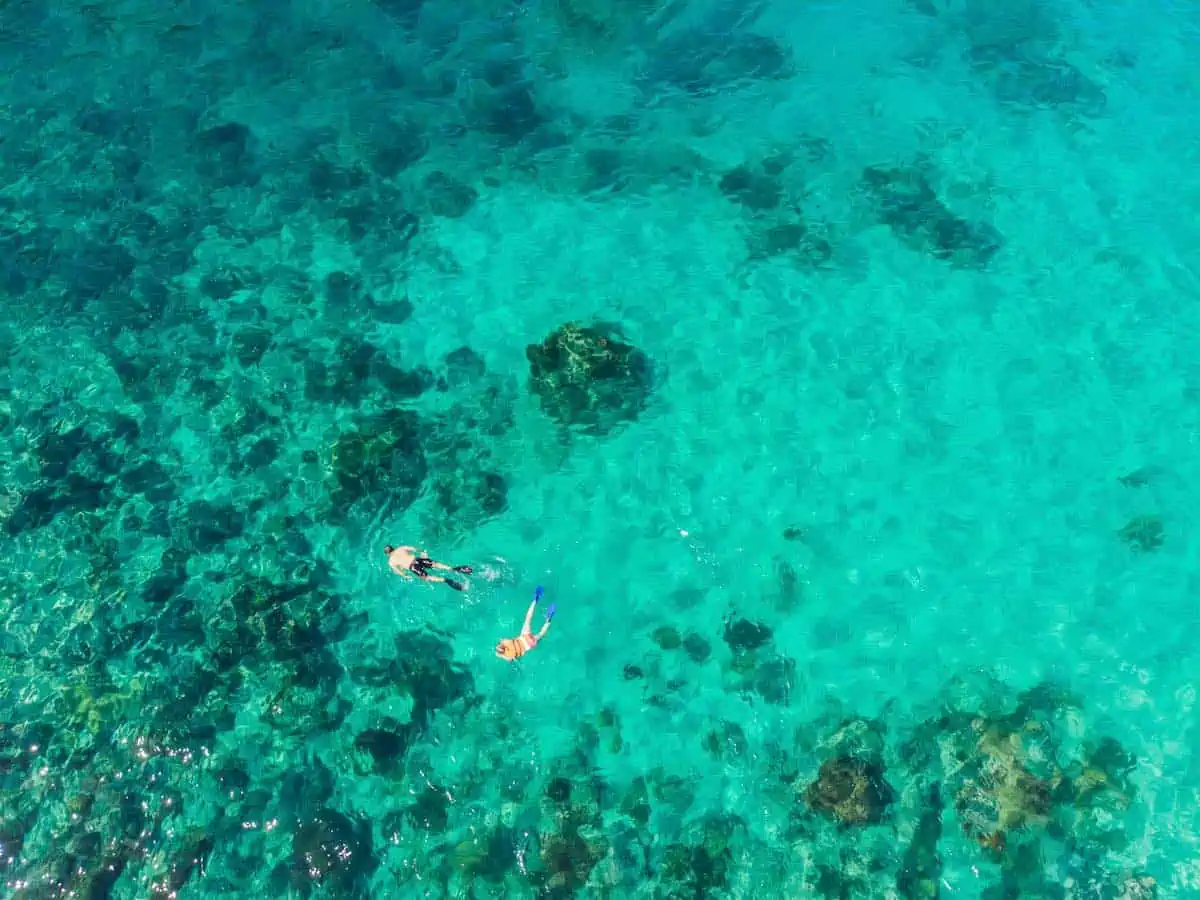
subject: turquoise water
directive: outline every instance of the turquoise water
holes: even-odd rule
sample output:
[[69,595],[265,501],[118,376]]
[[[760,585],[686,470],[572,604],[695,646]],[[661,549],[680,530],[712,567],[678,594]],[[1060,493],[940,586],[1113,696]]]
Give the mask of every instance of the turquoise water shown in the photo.
[[[500,4],[364,2],[281,6],[8,3],[0,11],[4,63],[0,213],[1,381],[0,873],[6,897],[1186,897],[1198,891],[1195,608],[1200,306],[1197,15],[1187,4],[904,2],[734,4],[561,0]],[[396,579],[381,548],[409,542],[475,572],[465,593]],[[496,640],[515,635],[537,584],[559,608],[546,640],[515,665],[494,658]]]

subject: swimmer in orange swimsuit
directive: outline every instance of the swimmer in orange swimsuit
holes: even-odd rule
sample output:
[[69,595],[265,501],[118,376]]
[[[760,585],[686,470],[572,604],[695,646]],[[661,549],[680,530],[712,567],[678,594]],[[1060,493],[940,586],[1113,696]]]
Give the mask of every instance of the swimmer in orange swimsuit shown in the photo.
[[496,647],[495,653],[497,657],[510,661],[514,661],[520,658],[533,649],[546,634],[556,611],[556,605],[552,603],[548,609],[545,621],[537,634],[533,633],[531,629],[532,619],[537,605],[543,594],[543,588],[539,586],[535,592],[535,596],[527,612],[520,635],[515,638],[501,640]]

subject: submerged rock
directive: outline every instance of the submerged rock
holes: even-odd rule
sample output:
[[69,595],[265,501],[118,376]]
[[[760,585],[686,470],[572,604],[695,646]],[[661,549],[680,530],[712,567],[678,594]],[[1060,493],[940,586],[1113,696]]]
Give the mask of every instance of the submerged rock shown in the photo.
[[574,896],[587,885],[592,871],[608,851],[608,841],[598,829],[573,823],[565,825],[561,831],[547,836],[542,841],[539,856],[543,871],[541,879],[546,893],[552,896]]
[[426,830],[439,832],[444,831],[448,824],[451,798],[446,790],[433,785],[428,785],[417,794],[416,800],[405,809],[405,816],[413,827]]
[[901,867],[897,875],[896,888],[901,897],[907,900],[935,900],[940,894],[940,883],[942,867],[938,846],[942,832],[942,799],[939,785],[935,783],[928,792],[927,801],[902,860]]
[[789,657],[780,655],[772,658],[757,666],[748,680],[748,688],[768,703],[785,706],[789,701],[797,680],[797,667],[795,661]]
[[[0,871],[6,870],[15,860],[19,859],[23,848],[27,829],[25,823],[17,819],[2,819],[0,823]],[[6,761],[0,758],[0,766],[3,766]]]
[[772,630],[766,625],[743,618],[739,618],[726,623],[724,631],[724,640],[733,652],[753,652],[769,643],[773,635]]
[[201,831],[196,831],[185,838],[183,845],[170,859],[166,872],[153,882],[150,887],[151,897],[175,898],[197,871],[202,874],[208,858],[214,847],[213,839]]
[[636,823],[641,826],[647,825],[652,814],[646,782],[643,777],[638,776],[633,781],[621,800],[619,808],[621,813],[629,817]]
[[689,632],[683,639],[683,647],[688,657],[695,663],[702,664],[710,658],[712,650],[711,646],[707,639],[695,632]]
[[478,192],[470,186],[440,171],[433,171],[423,181],[423,191],[430,210],[434,215],[446,218],[460,218],[468,212],[478,198]]
[[6,521],[5,527],[8,534],[15,536],[27,531],[46,526],[62,513],[93,512],[107,506],[110,502],[111,490],[109,483],[88,478],[71,472],[61,481],[54,485],[44,485],[26,493]]
[[678,649],[681,645],[681,637],[677,629],[669,625],[664,625],[656,629],[652,635],[652,640],[660,649],[668,651]]
[[636,419],[646,404],[652,391],[652,366],[648,357],[636,347],[626,343],[623,335],[616,326],[605,324],[586,326],[568,322],[554,331],[540,344],[528,345],[525,353],[530,364],[531,388],[546,413],[564,425],[592,434],[604,434],[621,423]]
[[399,325],[409,321],[414,311],[414,307],[411,301],[406,298],[401,298],[393,300],[379,300],[372,298],[366,298],[373,319],[381,323],[391,325]]
[[1136,489],[1145,488],[1160,478],[1163,473],[1157,466],[1143,466],[1133,470],[1118,478],[1119,483],[1125,487]]
[[874,201],[881,221],[888,226],[897,237],[912,248],[959,266],[983,268],[1003,245],[1002,236],[989,224],[968,221],[958,216],[945,206],[921,172],[914,168],[886,168],[870,166],[863,171],[862,180],[865,191]]
[[427,631],[404,631],[396,637],[397,657],[389,668],[389,681],[406,688],[413,702],[412,723],[418,727],[425,727],[434,712],[456,701],[470,697],[474,691],[474,680],[466,667],[454,661],[452,644]]
[[368,420],[358,429],[343,434],[334,445],[331,455],[332,470],[335,481],[332,497],[335,508],[342,512],[361,500],[370,499],[376,506],[395,505],[406,507],[415,499],[427,474],[428,466],[424,452],[420,421],[416,414],[405,410],[394,410]]
[[231,340],[231,346],[234,356],[242,367],[247,368],[257,365],[270,347],[274,338],[273,332],[269,329],[259,326],[251,326],[243,329],[234,334]]
[[374,728],[361,732],[355,739],[354,750],[369,755],[376,771],[385,774],[395,771],[408,749],[413,737],[412,728],[399,725],[396,729]]
[[785,220],[751,232],[748,236],[749,256],[750,260],[761,260],[782,257],[804,266],[819,267],[828,263],[832,257],[833,245],[815,228],[811,228],[805,221]]
[[558,776],[551,779],[545,789],[545,796],[554,803],[559,804],[564,804],[569,801],[572,793],[572,784],[569,778]]
[[509,146],[517,144],[537,130],[547,120],[540,109],[532,85],[528,83],[511,83],[482,95],[477,99],[476,121],[479,128],[497,138],[499,142]]
[[1132,518],[1118,533],[1119,538],[1137,552],[1143,553],[1152,552],[1160,549],[1165,539],[1165,528],[1161,517],[1154,515],[1143,515]]
[[981,846],[998,855],[1004,853],[1011,833],[1030,827],[1044,826],[1048,821],[1059,779],[1057,774],[1051,779],[1040,778],[1029,770],[1026,748],[1020,734],[1000,724],[980,721],[973,726],[979,735],[973,758],[968,758],[968,767],[954,795],[955,808],[964,832]]
[[664,10],[661,0],[559,0],[548,7],[566,38],[589,47],[591,53],[603,47],[615,45],[626,46],[629,39],[647,29],[651,15],[661,18]]
[[759,212],[774,209],[779,206],[783,199],[783,189],[779,180],[747,166],[740,166],[724,174],[718,185],[720,190],[726,197],[752,211]]
[[424,0],[376,0],[376,6],[387,15],[393,18],[404,27],[411,28],[418,23]]
[[227,122],[205,130],[194,136],[193,147],[196,157],[196,173],[205,181],[218,188],[255,185],[261,176],[254,162],[252,150],[252,133],[246,125],[236,122]]
[[479,353],[470,347],[464,345],[446,354],[443,360],[446,372],[445,380],[448,387],[459,387],[470,384],[479,380],[486,374],[486,365]]
[[513,848],[517,842],[510,828],[500,826],[492,830],[478,834],[474,838],[462,841],[449,851],[449,861],[451,866],[471,879],[478,878],[494,884],[501,884],[513,867]]
[[482,523],[503,513],[508,507],[508,487],[506,479],[496,472],[466,470],[462,467],[442,473],[434,480],[433,493],[439,508],[438,519],[431,530],[437,531],[450,526],[457,534],[478,527]]
[[371,829],[367,823],[354,821],[338,811],[326,808],[322,810],[312,819],[301,824],[293,835],[292,866],[292,883],[303,890],[313,883],[324,886],[341,895],[356,895],[362,891],[365,881],[378,865],[372,846]]
[[[680,31],[659,42],[655,48],[644,76],[646,88],[657,89],[667,86],[685,91],[690,94],[703,96],[758,80],[782,80],[791,77],[794,71],[791,55],[785,47],[770,37],[736,29],[736,21],[729,22],[733,27],[724,27],[714,21],[703,27]],[[736,5],[723,4],[732,10]]]
[[884,778],[885,770],[881,762],[843,755],[825,761],[820,768],[817,779],[805,789],[804,798],[810,807],[845,827],[877,824],[882,821],[895,798],[894,791]]
[[1024,107],[1029,110],[1054,109],[1070,115],[1097,117],[1104,115],[1107,105],[1107,97],[1103,87],[1065,59],[1048,57],[1035,52],[1014,53],[1001,51],[993,45],[976,45],[967,53],[967,61],[976,72],[988,80],[998,100],[1017,109]]
[[705,750],[714,758],[728,760],[735,759],[744,755],[747,749],[747,739],[743,729],[735,722],[723,721],[717,728],[707,733],[703,739],[702,744]]
[[1069,772],[1070,796],[1077,809],[1106,808],[1126,809],[1137,791],[1128,777],[1136,766],[1136,759],[1123,748],[1115,739],[1104,737],[1094,746],[1089,748],[1085,758]]
[[[1119,897],[1114,878],[1125,866],[1112,855],[1137,841],[1144,818],[1128,814],[1138,792],[1131,776],[1136,760],[1113,739],[1079,732],[1081,701],[1059,686],[1043,682],[1020,694],[1012,711],[985,687],[984,712],[961,709],[954,702],[944,705],[938,715],[921,724],[899,752],[908,767],[928,770],[945,786],[962,830],[1001,871],[1004,891],[1041,896],[1069,879],[1078,894]],[[1068,848],[1069,861],[1056,863],[1055,845]]]
[[214,552],[227,542],[241,536],[246,528],[247,516],[244,512],[230,504],[216,504],[202,499],[188,505],[180,523],[185,534],[188,548],[202,554]]
[[667,896],[678,897],[692,896],[699,897],[721,896],[729,888],[729,877],[733,864],[733,843],[745,835],[745,823],[735,816],[710,815],[688,828],[687,841],[670,844],[664,851],[661,869],[662,879],[680,889]]
[[429,144],[423,128],[417,123],[410,121],[393,121],[389,120],[381,123],[366,140],[373,145],[371,152],[371,166],[374,172],[382,178],[393,178],[419,161],[427,152]]

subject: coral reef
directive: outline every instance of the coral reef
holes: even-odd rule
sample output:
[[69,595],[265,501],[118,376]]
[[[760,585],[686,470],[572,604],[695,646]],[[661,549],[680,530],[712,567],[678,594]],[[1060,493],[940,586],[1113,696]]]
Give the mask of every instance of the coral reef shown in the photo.
[[881,823],[894,798],[894,792],[884,778],[884,769],[879,763],[848,756],[838,756],[823,763],[816,780],[805,789],[804,798],[813,809],[831,817],[843,826],[871,825]]
[[970,222],[956,215],[940,200],[922,172],[915,168],[895,168],[867,167],[862,174],[863,188],[876,207],[880,221],[908,246],[959,266],[984,267],[1003,245],[1003,239],[994,228],[985,223]]
[[622,423],[636,419],[648,403],[653,387],[653,372],[650,360],[641,350],[630,344],[616,326],[605,323],[586,325],[567,323],[554,330],[542,343],[528,346],[525,352],[530,366],[530,386],[545,412],[561,424],[585,433],[605,434]]
[[1165,541],[1165,528],[1162,518],[1156,515],[1141,515],[1133,518],[1119,530],[1118,537],[1134,551],[1143,553],[1157,551]]
[[795,74],[790,52],[777,40],[749,29],[765,7],[762,3],[741,4],[725,0],[716,4],[696,25],[671,29],[652,49],[642,78],[646,90],[661,90],[667,86],[697,97],[758,82],[786,80]]

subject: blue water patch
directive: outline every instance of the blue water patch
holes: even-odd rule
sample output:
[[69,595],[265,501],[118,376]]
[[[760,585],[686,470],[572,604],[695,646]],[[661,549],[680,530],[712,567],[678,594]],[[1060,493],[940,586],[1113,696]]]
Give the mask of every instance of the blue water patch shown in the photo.
[[791,897],[1152,898],[1197,891],[1196,641],[1199,332],[1196,15],[1186,8],[941,0],[845,4],[659,0],[378,0],[344,5],[52,5],[30,0],[0,9],[0,353],[0,895],[7,897]]

